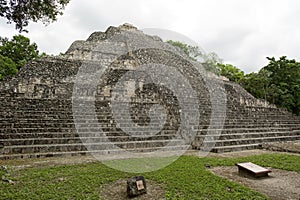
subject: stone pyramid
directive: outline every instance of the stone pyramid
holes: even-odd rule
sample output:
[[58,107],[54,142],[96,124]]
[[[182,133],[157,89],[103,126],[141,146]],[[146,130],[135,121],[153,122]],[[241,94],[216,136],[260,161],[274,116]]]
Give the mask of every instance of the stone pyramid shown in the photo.
[[256,99],[237,84],[223,80],[205,71],[201,64],[190,59],[178,49],[162,41],[159,37],[147,35],[131,25],[125,24],[118,27],[110,27],[104,32],[93,32],[86,41],[75,41],[64,55],[44,58],[31,62],[24,66],[16,76],[0,83],[0,106],[0,159],[96,154],[114,156],[123,152],[145,156],[155,153],[159,155],[163,152],[181,153],[188,149],[197,149],[204,152],[226,152],[260,148],[263,143],[279,141],[292,141],[300,139],[300,118],[286,111]]

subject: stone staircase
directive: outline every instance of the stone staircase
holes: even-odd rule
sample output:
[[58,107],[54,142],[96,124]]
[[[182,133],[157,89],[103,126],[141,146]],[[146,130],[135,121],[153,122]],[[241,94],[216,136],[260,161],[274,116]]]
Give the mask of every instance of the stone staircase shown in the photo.
[[[104,133],[99,135],[98,130],[90,127],[86,128],[86,133],[84,124],[81,129],[81,134],[78,134],[74,123],[72,108],[72,103],[70,99],[28,99],[23,97],[23,94],[15,94],[11,96],[4,94],[0,97],[1,107],[5,108],[0,111],[0,142],[2,145],[0,159],[25,158],[79,155],[84,155],[94,152],[105,155],[112,154],[110,155],[119,154],[117,149],[105,141],[110,140],[114,145],[131,152],[150,152],[162,148],[171,141],[173,141],[176,134],[176,127],[167,126],[159,133],[150,138],[146,138],[132,137],[113,127],[106,126],[111,122],[111,113],[101,110],[97,120],[93,123],[89,122],[89,126],[93,126],[93,124],[102,124]],[[299,117],[293,115],[277,108],[239,107],[240,112],[235,113],[230,107],[229,103],[226,117],[223,129],[214,129],[214,127],[207,128],[209,124],[202,129],[199,129],[198,134],[192,146],[195,150],[207,145],[209,146],[214,145],[211,151],[217,153],[246,150],[260,148],[261,144],[271,142],[300,140],[300,128]],[[178,138],[178,146],[174,145],[174,150],[183,150],[188,147]],[[83,124],[89,117],[89,115],[82,116]],[[85,145],[87,145],[92,149],[87,149]],[[221,131],[221,135],[217,134]]]
[[300,118],[284,110],[272,107],[246,106],[237,106],[238,102],[234,102],[236,106],[230,105],[234,103],[228,101],[226,119],[222,130],[213,128],[207,129],[203,129],[199,131],[200,133],[195,140],[193,147],[195,149],[200,149],[206,146],[211,147],[211,152],[220,153],[256,149],[261,148],[263,143],[294,141],[300,140]]
[[[132,137],[113,127],[105,127],[110,120],[100,121],[100,117],[111,118],[111,113],[102,112],[99,118],[93,124],[102,124],[104,132],[100,134],[98,129],[93,130],[90,126],[94,125],[89,121],[88,127],[85,132],[85,123],[82,123],[83,126],[78,134],[73,120],[72,103],[70,99],[65,99],[61,100],[55,99],[31,99],[23,98],[23,94],[14,94],[12,97],[7,94],[2,94],[0,98],[1,106],[3,109],[0,113],[0,143],[2,147],[0,151],[1,152],[0,159],[27,158],[32,158],[62,156],[85,155],[92,152],[101,155],[116,155],[120,153],[116,146],[121,149],[131,152],[152,152],[158,150],[162,150],[168,143],[172,142],[173,147],[167,148],[176,151],[183,150],[189,147],[183,143],[183,140],[174,138],[176,134],[176,130],[169,126],[165,126],[164,130],[150,138],[146,138]],[[89,115],[82,116],[83,122],[89,118]],[[106,142],[111,141],[113,144]]]

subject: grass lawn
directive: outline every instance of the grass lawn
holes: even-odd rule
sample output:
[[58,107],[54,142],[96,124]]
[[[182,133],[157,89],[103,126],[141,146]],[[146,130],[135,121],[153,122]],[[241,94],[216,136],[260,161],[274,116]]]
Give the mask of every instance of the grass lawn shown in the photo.
[[[212,166],[231,166],[238,162],[250,161],[263,166],[300,172],[300,165],[299,156],[284,154],[266,154],[240,158],[200,158],[193,156],[183,156],[170,165],[157,171],[143,174],[146,178],[160,183],[166,191],[166,199],[263,199],[267,199],[267,197],[257,192],[243,186],[239,184],[214,175],[204,167],[207,163]],[[86,164],[57,166],[55,167],[48,167],[30,168],[19,170],[14,170],[8,175],[2,170],[0,170],[0,175],[9,176],[15,183],[14,185],[2,182],[0,183],[1,187],[0,199],[99,199],[99,192],[102,185],[124,178],[129,178],[138,174],[126,173],[112,169],[100,163],[88,163]]]

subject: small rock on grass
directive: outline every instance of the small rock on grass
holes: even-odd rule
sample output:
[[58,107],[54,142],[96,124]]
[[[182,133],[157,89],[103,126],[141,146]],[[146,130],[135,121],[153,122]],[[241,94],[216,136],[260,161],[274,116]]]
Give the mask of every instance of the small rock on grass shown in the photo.
[[7,167],[8,166],[3,166],[5,165],[1,166],[1,169],[7,173],[9,173],[9,171]]
[[2,182],[7,183],[14,185],[15,183],[15,182],[11,180],[6,178],[3,176],[2,177]]

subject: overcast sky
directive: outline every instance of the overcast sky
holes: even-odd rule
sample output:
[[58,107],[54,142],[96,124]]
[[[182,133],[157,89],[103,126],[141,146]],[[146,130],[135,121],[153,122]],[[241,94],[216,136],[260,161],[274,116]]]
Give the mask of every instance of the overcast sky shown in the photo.
[[[71,0],[64,11],[64,15],[59,17],[57,21],[45,27],[45,26],[39,23],[33,23],[26,29],[30,32],[24,35],[28,37],[33,41],[37,43],[39,50],[55,55],[66,51],[73,41],[86,39],[93,31],[105,31],[107,27],[120,25],[126,22],[132,24],[140,29],[149,28],[157,28],[175,31],[186,36],[194,41],[207,52],[215,52],[223,59],[224,63],[230,63],[242,69],[247,73],[257,71],[268,63],[266,56],[273,56],[277,58],[283,55],[300,61],[300,1],[296,0],[176,0]],[[10,38],[19,32],[14,29],[14,25],[7,25],[5,18],[0,18],[0,36],[5,36]]]

